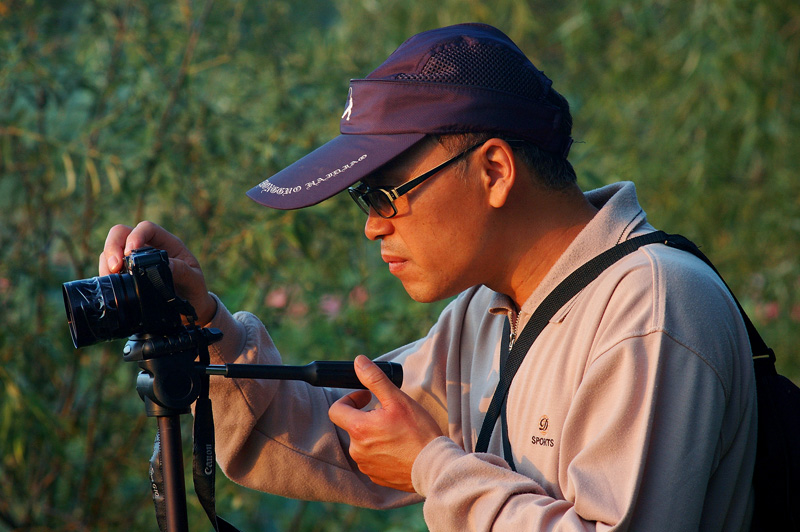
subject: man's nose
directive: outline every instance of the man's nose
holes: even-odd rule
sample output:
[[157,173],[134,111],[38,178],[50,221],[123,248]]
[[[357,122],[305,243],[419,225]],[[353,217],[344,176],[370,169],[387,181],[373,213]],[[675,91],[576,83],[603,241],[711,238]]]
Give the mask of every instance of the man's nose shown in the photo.
[[391,220],[382,217],[377,214],[374,209],[370,208],[369,215],[366,222],[364,231],[367,238],[373,241],[385,237],[393,231],[393,224]]

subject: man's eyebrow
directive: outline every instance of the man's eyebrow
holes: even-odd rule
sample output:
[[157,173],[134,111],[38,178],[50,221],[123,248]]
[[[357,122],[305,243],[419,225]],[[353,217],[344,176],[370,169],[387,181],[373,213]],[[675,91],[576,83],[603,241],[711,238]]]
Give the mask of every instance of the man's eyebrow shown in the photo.
[[379,185],[380,181],[377,175],[371,174],[362,178],[359,182],[360,184],[365,185],[370,188],[374,188]]
[[387,173],[388,168],[383,168],[375,171],[364,177],[361,181],[371,188],[390,188],[398,186],[404,182],[402,178],[397,176],[396,173],[389,171]]

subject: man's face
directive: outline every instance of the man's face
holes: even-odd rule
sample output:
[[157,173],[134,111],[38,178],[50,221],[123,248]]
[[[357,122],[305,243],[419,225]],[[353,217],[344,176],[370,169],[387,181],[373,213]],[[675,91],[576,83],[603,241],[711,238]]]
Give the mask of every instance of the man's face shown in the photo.
[[[478,176],[473,171],[475,158],[481,155],[480,147],[465,158],[466,176],[462,177],[454,164],[447,167],[395,201],[398,215],[386,220],[371,211],[365,227],[365,234],[371,240],[381,240],[381,256],[388,265],[390,272],[400,280],[411,297],[420,302],[436,301],[456,294],[471,286],[485,283],[487,274],[488,215],[490,210],[485,201],[485,195]],[[423,142],[374,175],[365,179],[369,186],[397,186],[433,168],[453,156],[433,139]]]

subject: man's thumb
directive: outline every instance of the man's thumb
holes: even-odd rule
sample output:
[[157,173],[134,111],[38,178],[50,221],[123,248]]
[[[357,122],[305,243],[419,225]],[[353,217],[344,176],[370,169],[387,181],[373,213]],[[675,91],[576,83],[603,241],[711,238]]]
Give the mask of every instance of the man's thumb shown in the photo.
[[385,408],[387,402],[391,399],[391,395],[398,390],[397,388],[380,368],[367,357],[363,355],[359,355],[355,360],[355,365],[356,373],[361,383],[371,391]]

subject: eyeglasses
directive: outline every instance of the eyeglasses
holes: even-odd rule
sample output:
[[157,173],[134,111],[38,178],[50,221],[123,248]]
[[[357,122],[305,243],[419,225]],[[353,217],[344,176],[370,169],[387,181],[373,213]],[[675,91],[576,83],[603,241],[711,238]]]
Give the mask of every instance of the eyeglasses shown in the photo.
[[369,215],[372,208],[382,218],[392,218],[398,213],[394,201],[411,190],[449,165],[461,159],[485,143],[480,142],[440,164],[432,169],[396,187],[378,187],[372,188],[362,182],[358,186],[349,188],[348,191],[355,202],[365,214]]

